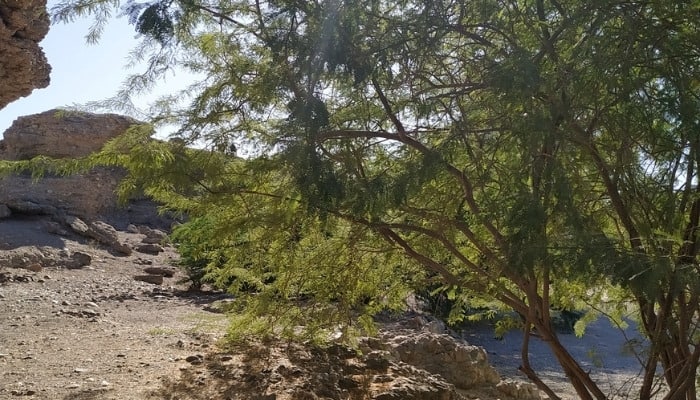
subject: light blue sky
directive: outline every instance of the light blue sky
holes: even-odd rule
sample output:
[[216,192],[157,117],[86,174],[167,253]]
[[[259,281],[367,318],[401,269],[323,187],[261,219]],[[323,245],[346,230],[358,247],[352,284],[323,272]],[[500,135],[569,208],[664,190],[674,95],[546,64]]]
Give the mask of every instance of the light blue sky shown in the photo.
[[[86,45],[85,36],[90,26],[91,20],[79,20],[73,23],[52,25],[48,34],[41,44],[52,68],[50,85],[44,89],[36,89],[28,96],[14,101],[0,111],[0,135],[8,128],[17,117],[38,113],[58,107],[76,105],[108,98],[115,94],[126,75],[139,71],[125,69],[128,59],[129,52],[138,43],[133,27],[128,25],[126,18],[114,18],[107,27],[99,43],[95,45]],[[180,88],[185,84],[181,82],[173,82],[176,78],[169,79],[168,86]],[[155,95],[137,102],[138,107],[145,107]],[[163,93],[168,87],[161,87],[158,92]],[[49,0],[50,7],[57,0]]]

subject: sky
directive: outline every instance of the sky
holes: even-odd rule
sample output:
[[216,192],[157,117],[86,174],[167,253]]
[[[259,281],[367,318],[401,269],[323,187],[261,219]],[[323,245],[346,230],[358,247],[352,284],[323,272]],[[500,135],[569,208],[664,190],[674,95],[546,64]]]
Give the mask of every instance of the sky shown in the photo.
[[[87,19],[79,20],[69,24],[53,24],[46,37],[40,43],[52,68],[49,87],[42,89],[35,89],[29,96],[16,100],[0,110],[0,136],[12,123],[17,117],[43,112],[57,107],[78,105],[108,98],[115,94],[128,74],[139,72],[138,68],[129,70],[125,68],[128,61],[129,52],[138,44],[133,26],[128,25],[126,17],[113,19],[106,27],[100,43],[93,45],[88,45],[85,40],[91,21]],[[152,97],[135,102],[140,107],[144,107],[156,97],[169,89],[184,87],[189,82],[178,82],[176,76],[157,88]],[[57,0],[48,0],[49,9]]]

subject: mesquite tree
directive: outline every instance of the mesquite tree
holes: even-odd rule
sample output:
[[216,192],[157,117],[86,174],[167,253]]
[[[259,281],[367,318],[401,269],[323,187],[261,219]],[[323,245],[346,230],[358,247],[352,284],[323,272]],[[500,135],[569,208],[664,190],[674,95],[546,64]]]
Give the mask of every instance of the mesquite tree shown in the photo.
[[[94,162],[126,165],[132,173],[124,188],[141,187],[168,207],[188,212],[193,221],[179,237],[197,237],[187,246],[188,256],[207,265],[208,278],[248,294],[237,327],[281,326],[288,331],[353,325],[354,318],[397,306],[407,290],[437,281],[456,298],[456,316],[477,297],[496,299],[524,317],[523,372],[556,399],[528,363],[528,339],[534,333],[547,342],[581,399],[605,399],[604,393],[563,347],[552,327],[550,309],[611,294],[613,286],[621,288],[637,306],[643,331],[651,341],[640,398],[651,398],[658,362],[662,365],[669,399],[694,399],[699,349],[696,345],[699,304],[698,253],[700,133],[698,123],[700,38],[697,2],[437,0],[159,0],[147,2],[107,0],[69,0],[53,9],[59,21],[90,13],[100,22],[117,8],[127,15],[144,40],[139,55],[150,56],[147,71],[128,80],[124,89],[110,105],[120,104],[174,67],[189,69],[204,77],[184,93],[161,100],[151,123],[178,123],[180,140],[162,143],[147,140],[153,131],[141,126],[110,145]],[[192,150],[187,143],[208,147],[211,151]]]

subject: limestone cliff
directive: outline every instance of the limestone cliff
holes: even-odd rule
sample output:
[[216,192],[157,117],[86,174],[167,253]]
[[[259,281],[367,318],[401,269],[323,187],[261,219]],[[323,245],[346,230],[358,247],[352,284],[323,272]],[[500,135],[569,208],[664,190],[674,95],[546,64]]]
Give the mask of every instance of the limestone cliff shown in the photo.
[[18,98],[29,95],[36,88],[48,87],[50,67],[39,43],[48,33],[50,22],[46,7],[46,0],[1,0],[0,5],[0,109]]

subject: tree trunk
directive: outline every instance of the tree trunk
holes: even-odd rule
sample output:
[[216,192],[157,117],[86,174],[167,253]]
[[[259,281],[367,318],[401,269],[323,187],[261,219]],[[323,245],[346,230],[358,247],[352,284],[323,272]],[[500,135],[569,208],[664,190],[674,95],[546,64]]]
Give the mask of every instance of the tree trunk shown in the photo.
[[604,400],[608,398],[591,378],[589,374],[583,370],[579,364],[571,355],[561,343],[550,325],[546,327],[537,327],[538,331],[541,335],[542,339],[547,343],[563,369],[565,373],[576,390],[581,399],[589,399]]

